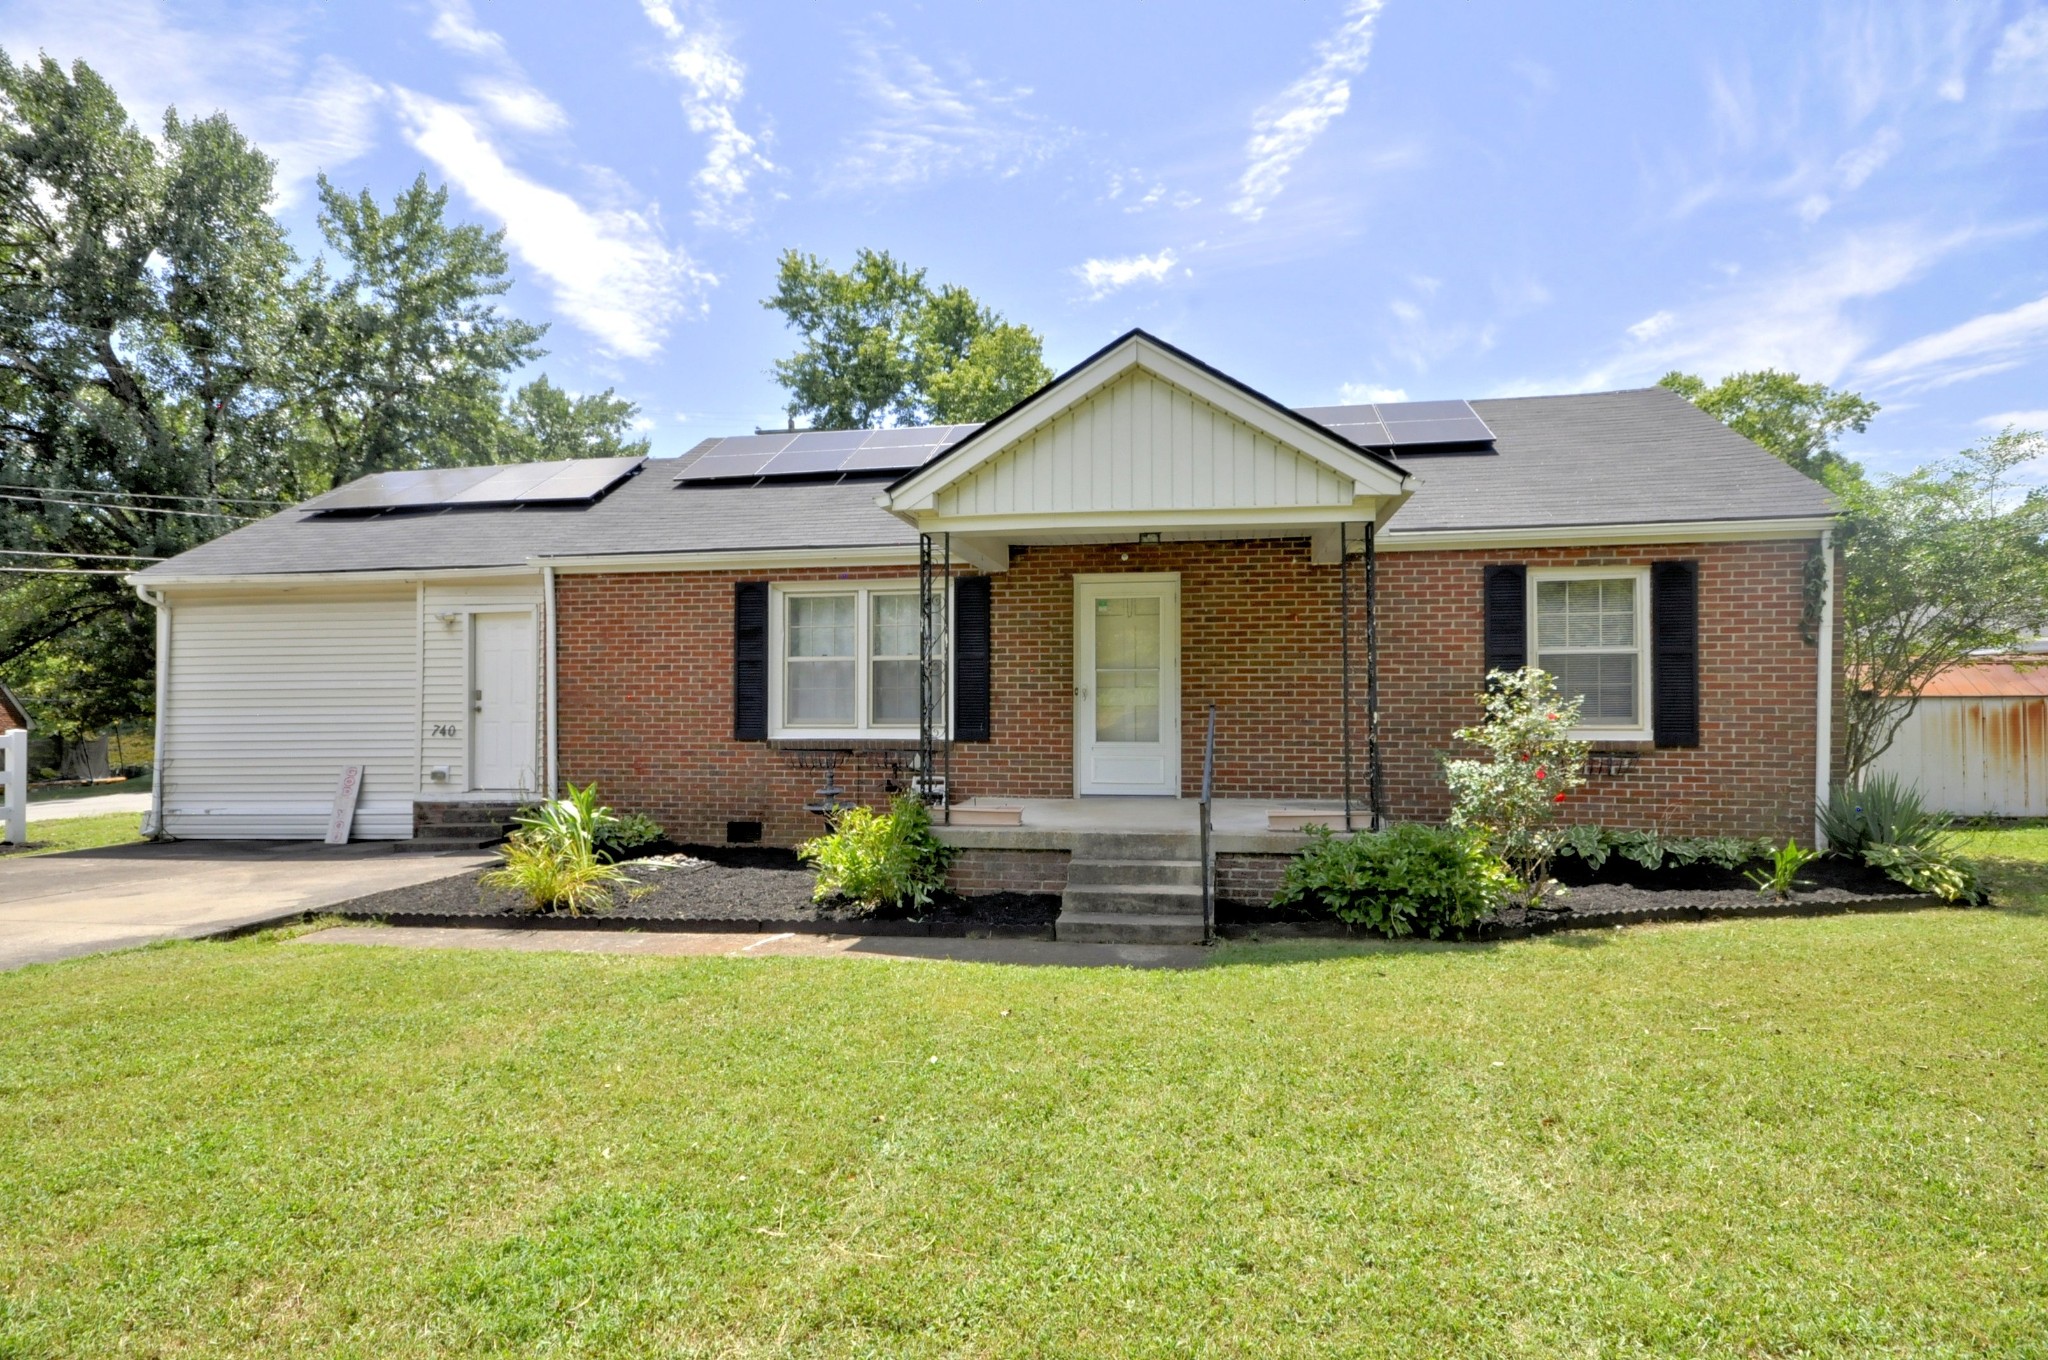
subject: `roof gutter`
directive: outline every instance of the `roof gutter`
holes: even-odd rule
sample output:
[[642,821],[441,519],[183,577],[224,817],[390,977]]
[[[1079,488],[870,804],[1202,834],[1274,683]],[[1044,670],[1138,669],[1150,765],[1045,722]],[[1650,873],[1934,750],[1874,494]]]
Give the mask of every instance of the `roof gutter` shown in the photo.
[[1716,542],[1811,538],[1827,533],[1834,524],[1834,515],[1766,519],[1647,522],[1542,526],[1500,526],[1427,530],[1405,529],[1391,524],[1378,539],[1380,552],[1555,546],[1601,546],[1630,544]]
[[140,600],[156,610],[155,626],[155,701],[151,804],[141,830],[145,838],[156,839],[163,837],[163,815],[165,740],[171,659],[172,607],[167,599],[131,577],[130,581]]

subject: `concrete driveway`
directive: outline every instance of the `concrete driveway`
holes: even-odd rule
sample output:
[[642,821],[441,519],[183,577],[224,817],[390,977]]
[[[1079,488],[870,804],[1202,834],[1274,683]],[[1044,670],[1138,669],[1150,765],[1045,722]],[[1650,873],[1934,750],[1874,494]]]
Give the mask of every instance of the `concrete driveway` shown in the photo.
[[391,843],[359,843],[342,846],[297,842],[179,842],[135,845],[0,861],[0,969],[147,943],[159,939],[205,935],[463,872],[491,860],[490,854],[463,850],[444,854],[395,853]]

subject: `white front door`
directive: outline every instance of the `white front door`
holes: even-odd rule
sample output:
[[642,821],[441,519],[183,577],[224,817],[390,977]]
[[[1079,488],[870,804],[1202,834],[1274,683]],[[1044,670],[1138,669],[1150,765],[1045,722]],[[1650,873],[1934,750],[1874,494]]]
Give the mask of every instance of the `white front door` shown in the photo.
[[1075,679],[1076,787],[1078,794],[1179,795],[1178,578],[1172,575],[1128,574],[1076,578],[1076,675]]
[[473,756],[472,789],[521,792],[538,788],[534,775],[536,740],[535,723],[536,696],[535,623],[531,612],[474,614],[471,677]]

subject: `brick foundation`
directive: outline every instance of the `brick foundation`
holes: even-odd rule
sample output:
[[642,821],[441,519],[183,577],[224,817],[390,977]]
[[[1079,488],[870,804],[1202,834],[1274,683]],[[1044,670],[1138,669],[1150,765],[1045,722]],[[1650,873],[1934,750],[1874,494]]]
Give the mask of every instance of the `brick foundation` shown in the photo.
[[973,848],[957,852],[948,876],[948,888],[965,896],[1003,893],[1060,894],[1066,886],[1070,852],[1062,850],[1000,850]]

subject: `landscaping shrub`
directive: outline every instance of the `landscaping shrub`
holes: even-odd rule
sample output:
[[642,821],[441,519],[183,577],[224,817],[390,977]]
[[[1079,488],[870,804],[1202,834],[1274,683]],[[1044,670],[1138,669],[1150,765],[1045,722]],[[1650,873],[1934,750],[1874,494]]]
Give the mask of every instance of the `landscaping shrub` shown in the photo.
[[594,837],[596,851],[601,858],[612,862],[625,857],[627,852],[661,841],[666,837],[663,828],[650,816],[640,813],[618,814],[609,822],[599,826]]
[[821,902],[840,896],[869,910],[906,904],[922,911],[943,883],[953,852],[933,836],[929,811],[917,796],[900,794],[885,814],[864,806],[845,807],[833,816],[831,832],[797,846],[798,857],[818,869],[814,900]]
[[1818,815],[1833,854],[1860,859],[1905,887],[1956,903],[1975,903],[1983,899],[1974,867],[1964,858],[1948,835],[1951,819],[1927,810],[1916,789],[1889,774],[1870,774],[1859,785],[1835,785]]
[[1613,854],[1653,871],[1703,862],[1733,871],[1775,852],[1769,839],[1725,836],[1711,837],[1667,837],[1655,831],[1623,831],[1582,824],[1556,830],[1556,854],[1578,857],[1590,871],[1598,871]]
[[595,782],[580,789],[570,783],[568,795],[522,811],[514,818],[518,828],[500,849],[501,864],[483,875],[484,883],[523,894],[532,910],[558,910],[578,916],[613,904],[613,889],[632,882],[624,872],[598,855],[598,838],[619,820],[608,809],[597,805]]
[[1585,784],[1587,745],[1568,736],[1580,717],[1580,699],[1563,700],[1550,674],[1533,665],[1513,672],[1491,671],[1481,701],[1486,716],[1479,725],[1458,730],[1455,738],[1485,748],[1486,759],[1443,759],[1443,770],[1454,799],[1451,825],[1479,832],[1513,877],[1518,895],[1530,906],[1536,905],[1549,887],[1549,864],[1562,842],[1557,814],[1571,792]]
[[1746,875],[1762,894],[1772,896],[1781,901],[1789,899],[1792,889],[1798,885],[1796,876],[1806,865],[1821,857],[1821,851],[1798,847],[1795,838],[1789,838],[1786,845],[1771,854],[1769,869],[1750,872]]
[[1339,837],[1322,827],[1308,828],[1314,843],[1288,865],[1275,905],[1320,905],[1339,919],[1394,938],[1419,933],[1435,938],[1478,922],[1515,891],[1517,885],[1506,867],[1475,830],[1404,824],[1382,832]]

